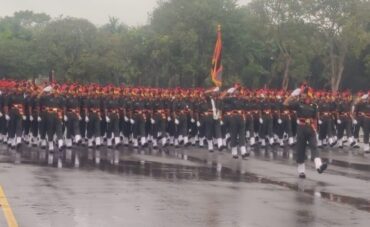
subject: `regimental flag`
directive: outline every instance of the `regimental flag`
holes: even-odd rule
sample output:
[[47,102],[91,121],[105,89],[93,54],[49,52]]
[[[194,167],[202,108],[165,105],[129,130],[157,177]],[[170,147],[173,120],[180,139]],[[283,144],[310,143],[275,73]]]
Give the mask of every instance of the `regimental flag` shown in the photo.
[[222,26],[218,25],[217,34],[217,39],[215,47],[213,56],[212,61],[211,77],[212,81],[215,85],[215,86],[220,87],[222,86],[222,73],[223,69],[222,64],[222,44],[221,31],[221,27]]

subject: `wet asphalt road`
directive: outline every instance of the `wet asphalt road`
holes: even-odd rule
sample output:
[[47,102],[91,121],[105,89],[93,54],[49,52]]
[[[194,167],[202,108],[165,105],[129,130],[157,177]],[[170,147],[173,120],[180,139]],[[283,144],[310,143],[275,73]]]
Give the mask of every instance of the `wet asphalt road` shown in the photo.
[[[267,149],[256,150],[248,160],[233,160],[228,153],[211,153],[196,148],[155,151],[148,149],[141,151],[124,148],[120,151],[103,149],[100,151],[77,148],[73,151],[65,151],[61,156],[54,155],[51,164],[45,152],[31,148],[23,148],[22,154],[16,154],[5,147],[0,147],[0,184],[4,190],[19,226],[64,226],[149,226],[275,226],[370,226],[370,158],[353,151],[341,151],[335,150],[321,153],[331,165],[327,173],[322,175],[317,174],[309,163],[306,180],[297,179],[293,152],[291,150]],[[7,226],[4,215],[0,212],[0,226]]]

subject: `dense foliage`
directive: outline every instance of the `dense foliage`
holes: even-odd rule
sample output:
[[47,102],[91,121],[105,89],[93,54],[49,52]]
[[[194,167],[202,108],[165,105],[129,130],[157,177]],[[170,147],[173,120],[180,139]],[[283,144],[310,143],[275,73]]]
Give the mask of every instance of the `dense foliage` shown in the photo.
[[28,11],[16,12],[13,16],[0,18],[0,76],[8,78],[32,78],[48,74],[51,69],[55,70],[57,79],[61,81],[70,81],[110,83],[118,84],[123,83],[130,85],[167,87],[179,86],[190,87],[211,85],[210,76],[211,59],[215,42],[217,24],[222,24],[223,46],[224,85],[239,82],[250,87],[291,88],[303,80],[307,80],[316,87],[335,90],[349,88],[355,90],[370,88],[370,2],[366,0],[255,0],[244,6],[238,6],[235,0],[168,0],[159,2],[158,7],[151,13],[148,25],[137,27],[129,27],[114,18],[110,18],[108,23],[99,27],[84,19],[60,17],[56,18]]

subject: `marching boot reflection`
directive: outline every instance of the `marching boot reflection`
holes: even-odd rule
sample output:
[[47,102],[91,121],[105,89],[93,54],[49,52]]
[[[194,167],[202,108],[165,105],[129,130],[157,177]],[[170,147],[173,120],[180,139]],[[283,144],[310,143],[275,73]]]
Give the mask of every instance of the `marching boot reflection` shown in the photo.
[[80,164],[80,162],[79,151],[76,151],[75,154],[74,162],[74,166],[75,168],[79,168]]
[[16,150],[14,152],[14,163],[16,164],[20,164],[21,162],[21,152]]
[[70,149],[66,149],[65,153],[66,151],[66,161],[67,163],[71,163],[72,159],[72,150]]
[[95,164],[98,165],[100,164],[100,158],[101,158],[100,154],[100,150],[96,150],[95,153]]
[[114,150],[114,165],[119,165],[120,155],[120,154],[119,150]]
[[53,164],[54,156],[53,152],[49,152],[48,155],[48,165],[52,165]]
[[88,156],[87,157],[89,161],[92,161],[94,156],[93,154],[93,150],[90,148],[89,147],[87,152]]

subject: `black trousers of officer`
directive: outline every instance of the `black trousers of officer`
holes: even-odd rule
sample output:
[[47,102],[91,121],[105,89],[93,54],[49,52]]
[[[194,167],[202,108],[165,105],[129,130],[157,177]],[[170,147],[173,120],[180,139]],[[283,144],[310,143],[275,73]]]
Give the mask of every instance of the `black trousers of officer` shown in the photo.
[[6,134],[7,136],[8,130],[8,123],[5,118],[5,116],[1,116],[3,117],[0,117],[0,133],[5,136]]
[[30,129],[31,129],[31,125],[29,114],[27,115],[25,120],[23,120],[23,127],[24,135],[29,135]]
[[198,128],[196,124],[196,120],[194,118],[190,118],[190,116],[188,120],[189,136],[190,138],[194,138],[198,133]]
[[322,140],[326,138],[326,137],[330,137],[329,138],[333,136],[333,121],[332,117],[328,115],[325,115],[321,117],[322,124],[320,125],[319,126],[319,140]]
[[75,113],[71,112],[66,114],[68,119],[66,123],[65,122],[66,130],[66,137],[67,139],[71,139],[72,137],[77,135],[81,135],[80,130],[80,123],[79,116]]
[[341,122],[340,124],[337,124],[337,129],[338,129],[337,133],[338,139],[342,139],[344,135],[344,130],[346,133],[346,135],[348,138],[353,136],[352,129],[352,121],[351,117],[344,115],[338,117]]
[[121,136],[120,135],[119,124],[119,117],[118,113],[108,113],[108,116],[110,120],[111,121],[107,123],[107,138],[112,138],[112,136],[117,137]]
[[282,122],[281,124],[277,123],[276,128],[277,126],[277,134],[279,138],[279,139],[283,139],[284,133],[285,133],[289,136],[287,137],[291,137],[293,136],[292,129],[292,123],[291,119],[289,115],[281,115],[280,118]]
[[227,117],[228,120],[227,120],[230,127],[230,143],[231,147],[244,146],[246,145],[246,135],[245,120],[242,114],[233,114],[228,116]]
[[205,122],[204,118],[205,120],[205,114],[201,114],[198,119],[195,120],[200,123],[200,126],[197,125],[198,131],[198,137],[201,138],[205,137],[206,131]]
[[353,131],[354,137],[355,139],[359,139],[360,128],[361,129],[363,127],[364,123],[364,116],[358,116],[356,120],[357,120],[357,123],[354,128],[354,133]]
[[33,119],[34,120],[30,121],[30,129],[31,133],[34,138],[37,138],[39,130],[38,129],[39,125],[38,127],[39,123],[38,121],[37,117],[38,118],[37,114],[34,114],[32,115]]
[[363,127],[364,137],[364,142],[365,144],[369,144],[369,140],[370,124],[370,117],[368,116],[364,116],[363,120],[362,129]]
[[23,120],[21,115],[18,109],[16,108],[11,108],[9,112],[9,116],[10,118],[8,127],[9,131],[9,138],[15,138],[15,136],[20,137],[22,136],[23,126]]
[[152,117],[154,121],[154,124],[151,124],[150,133],[153,137],[155,139],[159,139],[165,136],[166,134],[166,120],[167,122],[165,115],[163,115],[160,113],[154,113]]
[[309,124],[298,124],[297,129],[297,139],[296,150],[297,154],[296,159],[298,164],[303,164],[306,158],[306,149],[307,145],[308,145],[311,151],[311,160],[315,160],[313,159],[319,156],[317,148],[317,141],[316,132],[313,126]]
[[[45,140],[46,139],[47,127],[48,127],[47,122],[48,113],[45,111],[41,111],[40,114],[41,121],[39,122],[38,122],[38,126],[41,140]],[[39,119],[35,119],[37,122],[38,120]]]
[[124,137],[129,138],[132,132],[131,125],[129,118],[130,117],[126,117],[122,114],[120,117],[120,130],[122,133]]
[[62,139],[63,133],[62,127],[63,129],[62,121],[61,117],[55,112],[49,112],[47,115],[46,121],[47,129],[48,140],[49,142],[53,141],[54,137],[54,135],[56,135],[58,140],[61,139]]
[[253,121],[254,133],[257,135],[259,135],[259,128],[261,127],[260,125],[259,118],[259,114],[258,112],[254,112],[252,113]]
[[[205,126],[204,127],[204,137],[208,140],[212,140],[213,137],[216,132],[215,133],[216,129],[215,122],[212,115],[210,114],[206,114],[201,117],[201,125]],[[217,132],[218,135],[216,136],[219,136],[214,138],[220,138],[221,134],[221,133],[220,129],[219,132]]]
[[297,117],[297,115],[296,114],[292,114],[290,117],[291,119],[292,135],[294,137],[296,137],[298,128]]
[[183,113],[181,113],[177,115],[177,119],[179,123],[175,125],[175,135],[174,133],[175,138],[178,138],[180,135],[183,136],[183,137],[188,135],[188,121],[187,114]]
[[82,120],[80,121],[79,122],[79,128],[81,137],[84,138],[86,137],[87,128],[87,124],[85,120],[86,115],[84,114],[86,113],[81,113],[81,115],[80,115]]
[[146,117],[144,114],[138,113],[134,113],[133,117],[134,123],[132,126],[132,129],[133,137],[137,139],[137,138],[141,137],[145,137],[146,133],[145,131],[146,125]]
[[96,137],[96,138],[101,136],[101,121],[100,116],[98,113],[90,112],[88,116],[89,116],[89,120],[87,124],[87,136],[90,140],[93,136]]
[[273,135],[273,120],[272,116],[267,114],[263,114],[261,118],[262,118],[263,122],[264,123],[260,124],[259,131],[259,138],[262,139],[266,138],[268,135],[271,138]]
[[101,114],[100,127],[100,133],[102,136],[106,136],[107,130],[107,125],[108,123],[106,121],[106,117],[104,113],[102,116]]
[[249,131],[251,137],[255,136],[254,135],[254,122],[253,115],[251,114],[247,114],[245,118],[245,126],[247,131]]

